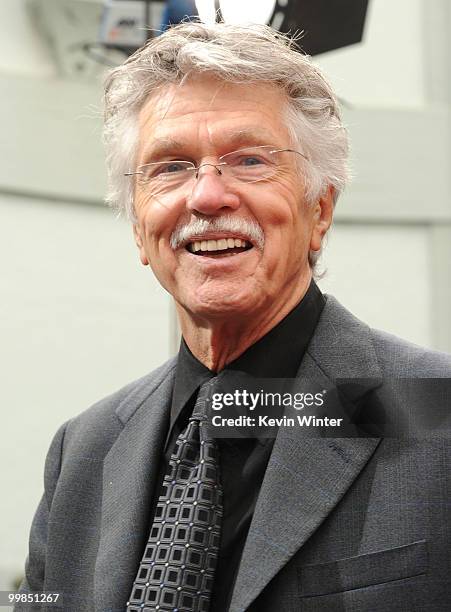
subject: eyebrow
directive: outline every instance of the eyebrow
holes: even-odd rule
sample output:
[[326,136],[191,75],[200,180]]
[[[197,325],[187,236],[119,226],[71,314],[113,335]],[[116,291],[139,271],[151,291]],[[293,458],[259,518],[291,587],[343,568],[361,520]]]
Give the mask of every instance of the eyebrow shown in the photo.
[[[218,147],[230,150],[248,145],[252,146],[259,145],[276,144],[271,141],[275,139],[266,130],[256,127],[230,132],[224,132],[221,136],[222,146]],[[188,141],[179,141],[169,137],[164,137],[153,140],[151,144],[143,150],[141,158],[147,161],[152,158],[163,157],[169,155],[177,154],[191,147],[193,143]]]
[[160,156],[161,157],[182,149],[186,146],[187,143],[184,143],[168,137],[169,138],[158,138],[152,141],[150,145],[144,148],[141,157],[146,160],[152,157]]
[[265,130],[257,127],[258,128],[246,128],[237,132],[229,133],[224,133],[225,139],[229,146],[236,147],[248,145],[262,145],[275,144],[271,141],[275,140],[273,136]]

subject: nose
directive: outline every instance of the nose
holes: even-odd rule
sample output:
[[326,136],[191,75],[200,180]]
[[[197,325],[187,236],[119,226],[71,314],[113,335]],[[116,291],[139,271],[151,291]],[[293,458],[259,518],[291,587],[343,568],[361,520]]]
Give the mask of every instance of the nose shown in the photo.
[[236,210],[240,205],[240,200],[237,194],[230,191],[227,180],[221,172],[220,166],[216,167],[210,164],[204,164],[199,170],[197,179],[190,195],[188,196],[186,205],[188,210],[208,215],[214,215],[220,212],[225,212],[224,209],[229,209]]

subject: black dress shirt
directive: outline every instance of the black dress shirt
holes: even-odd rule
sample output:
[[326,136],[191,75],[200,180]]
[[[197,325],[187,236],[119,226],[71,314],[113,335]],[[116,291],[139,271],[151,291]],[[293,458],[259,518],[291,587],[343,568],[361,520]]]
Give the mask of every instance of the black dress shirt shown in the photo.
[[[221,478],[223,490],[223,522],[218,564],[215,574],[215,584],[210,609],[215,612],[227,612],[241,557],[257,499],[274,442],[273,438],[254,438],[218,438]],[[313,280],[307,292],[299,304],[278,324],[234,361],[226,365],[221,374],[226,376],[226,371],[239,371],[258,378],[294,378],[325,303],[325,299]],[[178,358],[175,383],[172,401],[169,428],[160,467],[159,483],[162,483],[176,439],[185,428],[193,409],[199,388],[204,382],[217,374],[206,367],[193,356],[186,344],[182,339]],[[152,518],[158,498],[156,493]]]

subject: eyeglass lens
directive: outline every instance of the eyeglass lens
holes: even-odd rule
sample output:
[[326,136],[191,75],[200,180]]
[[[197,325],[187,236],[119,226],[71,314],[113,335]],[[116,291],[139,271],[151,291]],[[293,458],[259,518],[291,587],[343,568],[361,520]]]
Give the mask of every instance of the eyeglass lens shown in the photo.
[[198,168],[191,162],[179,160],[174,160],[147,164],[139,168],[140,182],[150,185],[163,182],[170,186],[180,185],[192,179],[204,167],[212,166],[219,170],[218,174],[231,177],[243,182],[252,182],[264,179],[275,173],[277,169],[277,154],[272,147],[257,147],[232,152],[220,157],[217,164],[203,164]]

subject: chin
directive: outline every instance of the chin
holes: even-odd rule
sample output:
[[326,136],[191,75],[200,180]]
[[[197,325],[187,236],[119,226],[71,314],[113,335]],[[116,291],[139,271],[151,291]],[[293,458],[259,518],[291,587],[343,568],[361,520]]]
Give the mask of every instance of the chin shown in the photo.
[[247,316],[254,315],[257,309],[260,305],[255,293],[250,292],[248,286],[247,290],[241,292],[221,290],[198,292],[185,297],[187,298],[180,301],[182,307],[196,317],[207,319],[221,319],[231,317],[235,318],[240,317],[246,318]]

